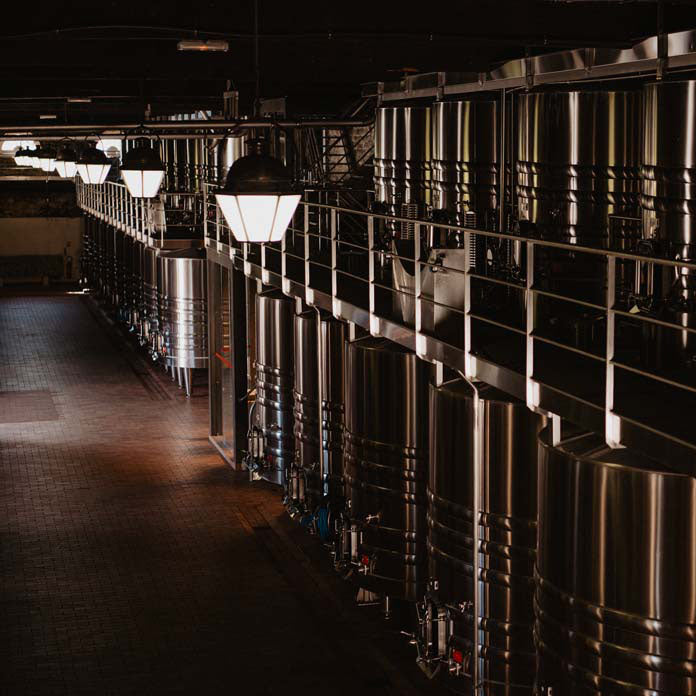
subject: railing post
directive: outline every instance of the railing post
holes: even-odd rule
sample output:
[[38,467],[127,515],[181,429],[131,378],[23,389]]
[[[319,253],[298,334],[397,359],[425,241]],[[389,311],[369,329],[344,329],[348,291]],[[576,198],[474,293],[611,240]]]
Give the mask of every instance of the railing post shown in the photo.
[[613,411],[614,407],[614,392],[615,388],[614,381],[614,374],[615,368],[613,363],[615,350],[615,314],[614,309],[616,285],[616,257],[610,254],[607,259],[606,322],[606,366],[605,389],[605,438],[608,446],[614,448],[621,448],[621,421]]
[[368,269],[369,291],[369,311],[370,315],[369,319],[371,335],[380,335],[380,324],[379,319],[375,313],[376,306],[375,297],[375,261],[374,218],[371,214],[368,218]]
[[310,305],[313,301],[313,292],[310,286],[311,275],[310,268],[310,247],[309,214],[309,203],[305,201],[304,206],[304,262],[305,284],[305,299]]
[[422,328],[422,318],[421,295],[422,290],[421,265],[421,225],[418,223],[414,223],[414,246],[413,250],[414,256],[414,290],[414,325],[416,353],[422,357],[425,352],[420,340]]
[[536,317],[536,299],[534,291],[535,245],[531,240],[527,239],[526,244],[527,251],[526,270],[526,368],[526,403],[529,408],[536,411],[539,406],[539,384],[533,379],[534,371],[534,340],[533,335]]
[[476,360],[471,348],[472,344],[471,300],[471,267],[474,260],[471,257],[472,235],[475,237],[475,233],[465,229],[464,234],[465,267],[464,284],[464,344],[465,376],[469,379],[475,379],[476,373]]
[[332,307],[336,306],[338,301],[337,294],[337,212],[333,207],[330,211],[330,223],[331,257],[331,277],[332,299]]

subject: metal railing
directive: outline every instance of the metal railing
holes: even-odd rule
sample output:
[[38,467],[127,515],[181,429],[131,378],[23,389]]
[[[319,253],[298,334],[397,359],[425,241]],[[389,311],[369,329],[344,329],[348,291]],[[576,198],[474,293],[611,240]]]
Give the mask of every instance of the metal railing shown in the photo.
[[[150,246],[164,246],[167,235],[181,228],[187,231],[199,229],[202,233],[204,222],[202,217],[203,199],[201,192],[162,192],[159,197],[164,207],[159,212],[151,199],[141,199],[132,197],[124,184],[108,181],[101,185],[85,185],[80,178],[76,177],[76,193],[78,205],[83,211]],[[177,213],[186,212],[189,221],[183,224],[177,220]]]
[[[206,184],[202,206],[206,246],[210,260],[243,271],[245,275],[323,309],[344,320],[413,349],[423,359],[449,367],[472,379],[486,382],[525,401],[530,409],[556,415],[603,434],[610,447],[631,446],[668,462],[678,470],[696,474],[696,432],[692,434],[688,414],[696,405],[696,376],[687,368],[669,371],[644,360],[640,351],[673,332],[678,342],[690,339],[696,328],[680,325],[627,304],[619,292],[620,279],[646,266],[696,270],[696,264],[626,251],[580,246],[574,244],[375,213],[318,200],[303,200],[282,242],[263,245],[239,244],[231,234],[213,197],[217,186]],[[122,185],[109,183],[102,186],[78,186],[78,202],[85,211],[141,239],[151,238],[146,203],[130,198]],[[550,254],[569,255],[571,265],[588,261],[600,269],[592,298],[545,281],[539,261]],[[591,341],[576,343],[548,330],[545,303],[555,303],[590,325]],[[514,246],[518,264],[514,271],[496,272],[476,264],[476,244]],[[386,226],[413,230],[413,239],[394,243]],[[458,238],[458,248],[432,247],[432,240],[447,234]],[[638,337],[630,345],[628,358],[621,335]]]

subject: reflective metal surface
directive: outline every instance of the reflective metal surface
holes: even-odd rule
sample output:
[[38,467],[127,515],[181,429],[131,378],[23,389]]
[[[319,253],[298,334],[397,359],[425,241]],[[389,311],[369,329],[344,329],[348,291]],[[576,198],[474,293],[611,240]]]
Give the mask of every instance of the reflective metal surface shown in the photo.
[[143,302],[143,266],[144,262],[145,246],[142,241],[133,238],[131,262],[131,313],[129,322],[135,331],[139,332],[140,328],[140,318]]
[[598,436],[587,433],[566,438],[555,448],[548,445],[548,432],[540,435],[538,548],[535,633],[539,651],[539,688],[551,687],[553,692],[571,696],[594,694],[692,694],[696,690],[696,479],[676,474],[628,449],[609,450]]
[[400,346],[381,338],[367,337],[348,344],[346,371],[346,414],[344,459],[346,490],[351,521],[360,532],[361,540],[356,555],[360,562],[360,573],[357,580],[361,587],[385,595],[416,602],[423,594],[427,572],[426,525],[428,462],[428,386],[432,367]]
[[143,301],[140,314],[140,327],[139,334],[142,342],[149,345],[152,350],[158,352],[157,338],[159,334],[159,306],[158,283],[158,269],[157,258],[160,251],[155,247],[145,246],[143,252]]
[[192,369],[206,367],[208,362],[207,297],[205,252],[194,248],[160,252],[157,262],[160,269],[159,303],[162,339],[162,351],[167,366]]
[[598,91],[589,92],[570,91],[523,94],[518,96],[518,131],[516,193],[520,220],[542,236],[567,242],[598,246],[605,246],[609,238],[609,215],[636,216],[639,207],[640,121],[640,92]]
[[[647,84],[644,89],[644,139],[641,200],[644,238],[650,240],[656,252],[667,257],[693,262],[696,258],[696,142],[693,134],[696,127],[696,81]],[[651,270],[656,302],[664,304],[660,310],[663,320],[687,327],[696,325],[696,279],[693,271],[683,267],[667,268],[656,267]],[[696,334],[657,327],[652,338],[660,344],[661,353],[657,363],[663,367],[678,364],[693,364],[696,357]]]
[[338,505],[343,497],[343,441],[345,417],[345,403],[344,362],[347,337],[347,324],[326,313],[322,313],[319,325],[319,371],[322,429],[322,475],[325,493],[332,504]]
[[[375,118],[374,171],[375,209],[385,213],[410,218],[425,217],[431,201],[431,113],[429,107],[392,107],[377,109]],[[394,310],[408,323],[413,324],[415,283],[413,265],[392,257],[393,285],[397,291],[393,297]],[[408,223],[397,223],[387,222],[386,229],[393,237],[393,249],[399,256],[414,257],[414,226]]]
[[294,302],[276,289],[256,295],[256,403],[255,412],[256,424],[263,434],[265,459],[259,473],[266,480],[284,486],[286,482],[286,474],[294,455],[293,416],[294,358]]
[[108,226],[109,235],[113,236],[114,241],[113,254],[110,259],[112,270],[111,303],[117,310],[122,306],[126,281],[125,258],[125,233],[121,230]]
[[335,510],[340,508],[343,496],[344,367],[345,324],[327,313],[311,309],[295,316],[294,325],[295,371],[294,404],[295,465],[297,477],[288,493],[292,505],[300,505],[312,513],[324,502]]
[[[536,512],[537,436],[546,419],[527,409],[526,405],[487,385],[479,385],[480,406],[483,410],[483,456],[482,509],[479,517],[482,561],[481,580],[484,585],[480,624],[484,638],[479,648],[484,661],[483,678],[487,694],[531,693],[535,665],[533,634],[533,574],[536,543]],[[451,607],[452,630],[448,644],[450,659],[454,650],[472,656],[474,616],[473,552],[474,412],[474,395],[471,386],[464,380],[458,379],[430,389],[430,477],[428,491],[428,547],[431,578],[437,582],[437,599]],[[458,679],[457,690],[468,689],[468,682]]]
[[123,233],[123,242],[121,250],[122,255],[120,260],[120,264],[122,277],[122,295],[120,299],[119,313],[121,320],[130,325],[132,320],[135,297],[136,270],[133,265],[134,261],[134,237]]
[[317,333],[318,313],[312,308],[294,316],[294,423],[295,451],[294,464],[297,471],[297,475],[287,497],[313,511],[322,499],[322,481],[320,455],[319,390],[318,345]]
[[435,211],[445,211],[452,217],[444,218],[463,224],[467,223],[466,213],[470,213],[467,226],[479,226],[485,229],[493,229],[497,204],[498,167],[497,136],[497,103],[493,101],[471,101],[439,102],[432,106],[432,206]]
[[[390,213],[407,217],[417,217],[430,202],[431,183],[430,164],[431,133],[430,124],[430,109],[426,107],[377,108],[375,128],[374,164],[375,201],[383,204]],[[407,231],[402,229],[401,238],[408,237]]]

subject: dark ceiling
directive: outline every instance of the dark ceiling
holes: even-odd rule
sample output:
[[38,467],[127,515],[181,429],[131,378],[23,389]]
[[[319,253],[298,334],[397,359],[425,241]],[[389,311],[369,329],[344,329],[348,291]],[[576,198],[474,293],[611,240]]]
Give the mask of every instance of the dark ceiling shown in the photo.
[[[254,90],[253,50],[254,22],[253,0],[192,0],[188,2],[74,1],[59,3],[42,1],[4,10],[0,51],[0,123],[36,123],[39,114],[56,114],[59,121],[141,119],[144,104],[151,104],[154,114],[202,108],[218,109],[228,80],[247,104]],[[490,0],[422,3],[390,2],[278,2],[259,0],[259,45],[263,96],[289,96],[297,111],[336,112],[359,96],[359,83],[398,78],[405,71],[482,70],[507,58],[567,47],[626,44],[657,32],[659,6],[653,1]],[[664,31],[696,28],[696,3],[691,0],[663,2]],[[180,53],[176,48],[178,39],[196,36],[203,38],[227,38],[231,45],[228,53]],[[67,103],[65,97],[91,97],[90,104]]]

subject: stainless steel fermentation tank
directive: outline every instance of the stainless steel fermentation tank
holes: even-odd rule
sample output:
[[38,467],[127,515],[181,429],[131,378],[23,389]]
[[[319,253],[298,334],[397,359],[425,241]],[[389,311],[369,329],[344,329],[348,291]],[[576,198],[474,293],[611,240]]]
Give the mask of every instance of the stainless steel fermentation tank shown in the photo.
[[[341,506],[342,497],[344,406],[344,389],[343,362],[346,324],[326,313],[310,309],[296,315],[294,321],[295,374],[294,379],[294,433],[295,439],[294,474],[291,478],[288,496],[294,509],[315,512],[322,505],[330,513],[336,513]],[[326,536],[330,531],[324,527],[319,533]]]
[[[389,214],[405,217],[423,217],[431,200],[431,130],[430,109],[426,107],[386,107],[377,109],[375,124],[374,171],[375,200]],[[413,237],[413,230],[406,225],[395,228],[397,236],[402,239]]]
[[432,197],[433,219],[451,223],[486,229],[495,229],[497,222],[498,190],[498,103],[494,101],[469,101],[437,102],[431,107],[432,133]]
[[130,306],[130,314],[128,322],[132,330],[139,334],[143,301],[143,268],[145,249],[145,244],[140,240],[132,238],[131,262],[130,271],[130,297],[131,301]]
[[[679,82],[668,82],[646,85],[644,89],[644,138],[641,201],[644,237],[652,253],[693,263],[696,258],[696,114],[696,80]],[[638,291],[652,297],[652,309],[662,320],[686,327],[696,328],[696,278],[692,270],[682,267],[661,267],[654,265],[646,287]],[[693,367],[696,363],[696,336],[686,331],[678,331],[655,326],[647,339],[653,342],[658,353],[657,360],[661,366],[687,365]]]
[[286,487],[288,474],[295,452],[293,405],[294,370],[295,360],[293,347],[294,341],[294,302],[277,289],[260,293],[256,297],[256,398],[253,417],[250,467],[255,474],[271,482]]
[[[517,223],[522,234],[578,245],[620,249],[632,248],[640,236],[639,209],[641,121],[641,93],[637,91],[598,91],[539,92],[519,95],[517,99],[517,134],[516,187]],[[536,247],[534,284],[543,290],[603,306],[606,301],[606,264],[604,258],[584,253]],[[543,296],[536,299],[537,329],[563,344],[589,351],[595,350],[604,335],[604,312]],[[618,291],[625,294],[626,279],[622,275],[617,280]]]
[[568,91],[531,93],[518,96],[517,171],[516,192],[519,219],[525,231],[534,232],[545,238],[579,244],[603,247],[608,246],[610,230],[620,237],[625,230],[636,225],[625,225],[618,219],[615,225],[610,221],[611,216],[637,216],[639,209],[640,175],[640,91]]
[[[387,107],[377,109],[375,122],[374,171],[375,211],[406,218],[425,218],[431,203],[431,115],[429,107]],[[413,258],[415,226],[406,222],[398,223],[387,221],[384,225],[385,235],[377,235],[385,252],[394,252],[391,262],[392,283],[395,292],[391,300],[394,311],[409,324],[413,324],[415,285],[413,263],[403,259]]]
[[143,249],[143,262],[142,266],[143,288],[142,303],[140,312],[139,333],[141,344],[148,346],[153,358],[159,357],[160,349],[159,306],[158,283],[158,264],[157,260],[159,249],[151,246],[145,245]]
[[109,234],[113,236],[114,242],[113,254],[110,259],[112,267],[112,273],[113,283],[111,289],[111,303],[120,319],[120,314],[124,297],[126,269],[125,268],[125,233],[121,230],[108,225]]
[[463,379],[458,379],[430,388],[430,473],[428,489],[428,543],[430,590],[422,609],[423,625],[421,657],[431,670],[443,662],[452,678],[450,688],[463,692],[470,690],[474,653],[474,615],[478,610],[479,652],[483,666],[479,677],[489,694],[531,693],[536,658],[533,637],[533,575],[536,550],[536,517],[537,437],[546,419],[530,411],[525,404],[487,385],[478,385],[483,461],[479,523],[480,606],[476,607],[474,577],[474,483],[476,418],[474,389]]
[[550,446],[546,430],[540,436],[538,539],[535,635],[539,653],[538,692],[568,696],[692,694],[696,691],[696,479],[670,470],[627,449],[608,449],[601,438],[590,433],[566,437],[557,447]]
[[297,511],[316,509],[322,500],[322,481],[320,455],[319,392],[318,344],[317,329],[318,317],[316,309],[308,309],[294,316],[294,406],[293,410],[295,447],[294,460],[288,482],[288,498],[291,509]]
[[350,343],[347,349],[344,469],[351,539],[350,555],[357,568],[356,578],[360,588],[389,598],[416,601],[422,597],[427,577],[426,523],[428,464],[428,386],[432,371],[431,366],[406,349],[387,340],[369,336]]
[[[397,215],[494,230],[497,224],[498,148],[498,104],[494,101],[469,100],[437,103],[429,107],[397,107],[378,110],[375,134],[375,200],[383,210]],[[463,311],[463,283],[447,283],[424,268],[421,273],[421,293],[425,301],[421,328],[457,345],[461,327],[450,328],[448,322],[461,322],[460,315],[447,311],[445,304]],[[392,260],[392,282],[395,292],[393,300],[394,310],[407,324],[413,325],[415,317],[415,280],[413,263],[405,260],[414,256],[414,224],[402,223],[385,228],[394,235],[393,247],[397,254]],[[459,271],[465,271],[463,239],[436,226],[421,230],[425,256],[430,264]],[[472,239],[473,258],[481,257],[481,263],[485,263],[485,242]]]
[[180,371],[187,395],[191,395],[192,381],[192,370],[207,367],[208,362],[207,291],[207,271],[205,251],[201,249],[188,248],[176,250],[162,251],[157,256],[159,284],[159,308],[162,354],[167,366]]

